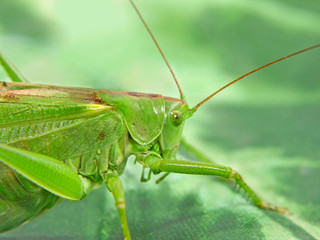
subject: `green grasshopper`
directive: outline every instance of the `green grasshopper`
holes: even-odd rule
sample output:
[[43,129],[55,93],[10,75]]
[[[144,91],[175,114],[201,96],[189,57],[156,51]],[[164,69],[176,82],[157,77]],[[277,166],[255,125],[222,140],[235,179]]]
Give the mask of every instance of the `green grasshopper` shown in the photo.
[[[86,197],[92,189],[104,183],[113,196],[118,210],[125,239],[131,239],[126,214],[124,192],[119,176],[123,173],[129,156],[134,155],[137,162],[154,174],[164,173],[159,180],[160,182],[170,173],[218,176],[225,179],[231,179],[248,194],[254,205],[264,209],[283,213],[287,210],[264,201],[247,185],[238,172],[230,167],[214,164],[201,154],[197,154],[200,161],[181,160],[176,157],[179,145],[182,145],[191,152],[198,153],[198,151],[180,139],[185,120],[191,117],[199,107],[225,88],[245,77],[263,68],[287,58],[320,46],[316,45],[279,59],[254,70],[231,82],[209,96],[192,108],[188,106],[181,88],[156,41],[155,42],[173,74],[180,93],[180,99],[162,96],[157,94],[147,94],[132,92],[119,92],[79,88],[70,88],[27,83],[4,55],[0,52],[0,62],[12,82],[1,82],[0,101],[1,127],[0,150],[0,232],[8,231],[36,217],[46,210],[51,208],[61,199],[80,200]],[[151,176],[145,177],[142,173],[142,181],[148,181]],[[143,23],[145,22],[136,8],[136,10]],[[151,36],[154,37],[147,26],[146,26]]]

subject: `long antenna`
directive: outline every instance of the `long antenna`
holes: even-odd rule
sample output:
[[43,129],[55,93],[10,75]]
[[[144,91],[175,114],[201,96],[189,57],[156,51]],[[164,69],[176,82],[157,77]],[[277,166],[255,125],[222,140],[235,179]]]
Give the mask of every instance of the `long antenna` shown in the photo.
[[222,87],[218,90],[213,93],[199,103],[193,108],[192,107],[193,112],[197,110],[200,106],[206,102],[214,96],[226,88],[244,78],[260,70],[283,60],[299,54],[316,48],[319,47],[320,47],[320,43],[316,45],[312,46],[296,52],[286,56],[278,59],[262,66],[246,74],[245,74],[229,83]]
[[139,17],[142,22],[147,30],[153,41],[158,49],[164,60],[171,73],[178,88],[180,93],[180,98],[183,100],[185,100],[185,97],[182,90],[180,85],[175,74],[168,61],[160,47],[153,34],[148,26],[145,21],[140,12],[136,6],[133,0],[128,0],[130,1],[132,5]]

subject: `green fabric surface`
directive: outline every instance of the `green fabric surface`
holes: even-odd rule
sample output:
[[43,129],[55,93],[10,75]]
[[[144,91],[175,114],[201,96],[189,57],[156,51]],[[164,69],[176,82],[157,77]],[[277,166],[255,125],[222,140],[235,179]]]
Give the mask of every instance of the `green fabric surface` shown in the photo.
[[[289,208],[292,214],[286,215],[260,210],[249,203],[233,189],[233,185],[213,177],[203,176],[191,176],[172,174],[159,185],[155,185],[156,175],[149,183],[140,184],[141,167],[130,161],[122,177],[126,193],[128,221],[133,239],[229,239],[275,239],[279,240],[296,239],[303,240],[320,239],[320,82],[319,76],[320,50],[316,49],[270,67],[241,81],[218,95],[202,107],[186,122],[184,135],[189,143],[200,149],[216,162],[233,167],[240,172],[249,185],[267,201]],[[164,63],[128,1],[109,0],[83,1],[55,1],[0,0],[0,45],[3,52],[29,81],[36,83],[155,93],[178,98],[178,91]],[[158,1],[136,0],[137,4],[178,76],[188,102],[192,106],[228,82],[264,64],[283,56],[318,43],[320,38],[320,1],[284,0],[280,1],[226,0],[173,1],[165,0]],[[63,202],[38,218],[16,229],[1,235],[0,239],[121,239],[122,233],[119,218],[111,195],[103,185],[80,202]],[[0,79],[5,80],[4,72],[0,71]]]

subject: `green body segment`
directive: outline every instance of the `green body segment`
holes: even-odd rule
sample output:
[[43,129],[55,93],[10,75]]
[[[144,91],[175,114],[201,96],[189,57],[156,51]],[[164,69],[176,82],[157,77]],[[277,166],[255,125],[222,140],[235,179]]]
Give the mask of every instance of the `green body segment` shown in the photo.
[[[166,100],[160,95],[135,95],[131,93],[114,93],[107,91],[97,91],[90,89],[64,88],[22,83],[10,83],[2,82],[0,92],[0,145],[10,146],[9,150],[16,149],[21,153],[28,152],[39,154],[44,158],[48,157],[61,161],[90,184],[89,190],[96,185],[100,185],[108,171],[114,171],[120,176],[124,169],[127,157],[132,154],[138,156],[151,152],[160,155],[164,152],[169,152],[159,140],[162,132],[166,116],[165,112],[173,108],[185,106],[184,102],[180,101]],[[41,180],[41,170],[40,174],[40,180],[28,176],[28,172],[35,176],[34,169],[42,169],[42,165],[36,166],[23,161],[22,167],[25,166],[26,173],[20,170],[21,166],[17,167],[13,161],[9,162],[10,168],[6,165],[5,157],[9,154],[2,149],[4,155],[0,164],[1,177],[0,198],[0,233],[13,228],[37,216],[46,209],[53,206],[61,196],[67,199],[82,199],[88,192],[72,197],[64,196],[61,190],[54,191]],[[61,184],[56,183],[59,179],[54,175],[47,176],[47,181],[58,184],[52,188],[58,188]],[[150,132],[149,136],[146,132]]]
[[26,179],[19,174],[15,172],[4,163],[0,162],[0,222],[0,232],[6,231],[18,226],[23,223],[30,221],[39,215],[44,211],[54,206],[57,202],[59,198],[35,184]]

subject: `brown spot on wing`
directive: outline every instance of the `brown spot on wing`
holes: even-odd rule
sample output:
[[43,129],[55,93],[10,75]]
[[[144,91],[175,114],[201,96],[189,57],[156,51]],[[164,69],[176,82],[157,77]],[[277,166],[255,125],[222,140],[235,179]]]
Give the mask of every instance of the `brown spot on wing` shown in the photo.
[[93,100],[94,102],[100,104],[106,103],[105,102],[105,101],[99,97],[95,94],[94,93]]
[[103,131],[101,131],[98,137],[100,140],[103,140],[106,136],[105,132]]
[[0,93],[0,98],[8,100],[12,100],[19,99],[16,95],[9,92],[7,93],[3,93],[5,94]]

